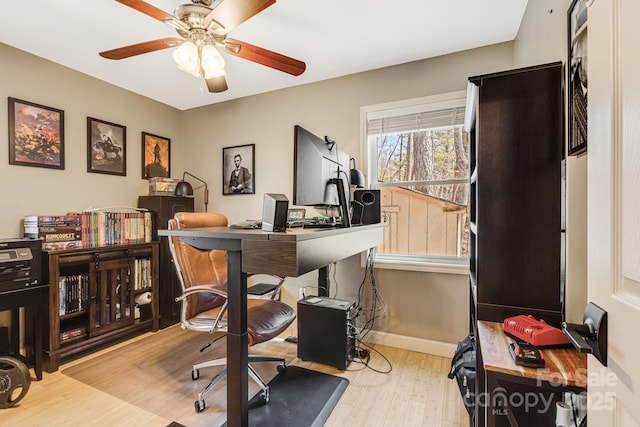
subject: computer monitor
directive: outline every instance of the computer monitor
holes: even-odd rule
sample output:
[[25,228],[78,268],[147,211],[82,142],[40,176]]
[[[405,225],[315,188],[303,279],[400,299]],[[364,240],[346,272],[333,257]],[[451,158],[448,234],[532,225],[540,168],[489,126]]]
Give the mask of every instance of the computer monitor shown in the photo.
[[294,205],[321,207],[340,207],[343,226],[350,226],[348,209],[349,203],[349,155],[339,150],[337,144],[327,138],[323,139],[313,134],[297,124],[294,129]]

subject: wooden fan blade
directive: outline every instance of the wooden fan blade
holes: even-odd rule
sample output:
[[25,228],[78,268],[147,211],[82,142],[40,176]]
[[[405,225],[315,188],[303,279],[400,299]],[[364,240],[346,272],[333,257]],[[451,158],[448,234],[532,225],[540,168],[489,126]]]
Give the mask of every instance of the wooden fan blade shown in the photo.
[[141,0],[115,0],[118,2],[128,6],[151,17],[167,24],[179,30],[188,31],[189,29],[185,23],[177,19],[172,15],[165,12]]
[[207,28],[213,19],[223,25],[226,33],[227,33],[240,24],[275,3],[277,0],[224,0],[206,16],[204,22]]
[[177,46],[184,41],[178,38],[164,38],[132,45],[107,51],[100,52],[99,55],[107,59],[117,60],[155,51]]
[[205,79],[209,92],[216,93],[223,92],[227,90],[228,88],[225,76],[224,75],[216,77]]
[[306,63],[281,54],[247,43],[232,39],[225,39],[225,52],[231,55],[237,56],[275,69],[296,76],[302,74],[306,68]]
[[174,19],[173,15],[167,13],[156,7],[141,0],[115,0],[118,2],[134,9],[149,16],[162,22],[169,19],[170,20]]

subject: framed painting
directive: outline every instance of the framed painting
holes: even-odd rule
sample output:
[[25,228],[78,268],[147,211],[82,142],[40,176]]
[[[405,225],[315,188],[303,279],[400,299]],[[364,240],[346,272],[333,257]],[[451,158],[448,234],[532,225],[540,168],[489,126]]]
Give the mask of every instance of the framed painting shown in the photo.
[[170,139],[142,131],[142,178],[146,179],[156,177],[170,178]]
[[87,117],[87,172],[126,176],[126,127],[124,126],[90,117]]
[[255,144],[246,145],[229,147],[223,148],[223,163],[222,167],[223,173],[223,195],[248,194],[255,194]]
[[15,165],[31,166],[58,169],[64,169],[64,112],[61,110],[14,98],[8,97],[9,125],[9,163]]
[[581,0],[573,0],[568,10],[568,95],[568,155],[578,155],[587,152],[587,53],[587,13],[589,1]]

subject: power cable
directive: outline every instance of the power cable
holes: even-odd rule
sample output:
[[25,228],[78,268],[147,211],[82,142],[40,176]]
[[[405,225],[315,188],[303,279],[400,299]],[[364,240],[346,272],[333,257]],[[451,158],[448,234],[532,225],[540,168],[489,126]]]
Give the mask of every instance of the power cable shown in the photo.
[[[357,309],[358,317],[364,316],[364,322],[360,328],[356,317],[356,327],[357,333],[356,340],[357,344],[356,349],[356,353],[366,367],[380,373],[390,373],[392,369],[392,364],[386,356],[370,345],[364,342],[364,339],[373,329],[376,319],[384,315],[387,310],[387,305],[379,291],[376,284],[374,268],[375,258],[375,248],[371,248],[368,253],[366,261],[364,277],[359,287],[358,294]],[[381,356],[388,365],[388,370],[378,370],[370,366],[371,350]],[[371,293],[370,305],[364,308],[365,300],[365,286],[369,278]]]

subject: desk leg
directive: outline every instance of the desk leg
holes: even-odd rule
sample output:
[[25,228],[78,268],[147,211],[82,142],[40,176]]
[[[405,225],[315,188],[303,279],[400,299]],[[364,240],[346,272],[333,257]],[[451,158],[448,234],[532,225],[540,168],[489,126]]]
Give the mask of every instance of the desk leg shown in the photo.
[[38,381],[42,380],[43,350],[42,318],[45,294],[41,289],[37,294],[37,300],[33,307],[34,313],[34,326],[35,330],[34,337],[35,342],[34,345],[35,359],[34,370]]
[[325,266],[318,269],[318,296],[330,296],[330,279],[328,273],[328,268]]
[[248,344],[247,321],[247,275],[241,271],[242,259],[240,251],[227,251],[229,302],[228,313],[227,356],[227,423],[228,427],[248,426]]

